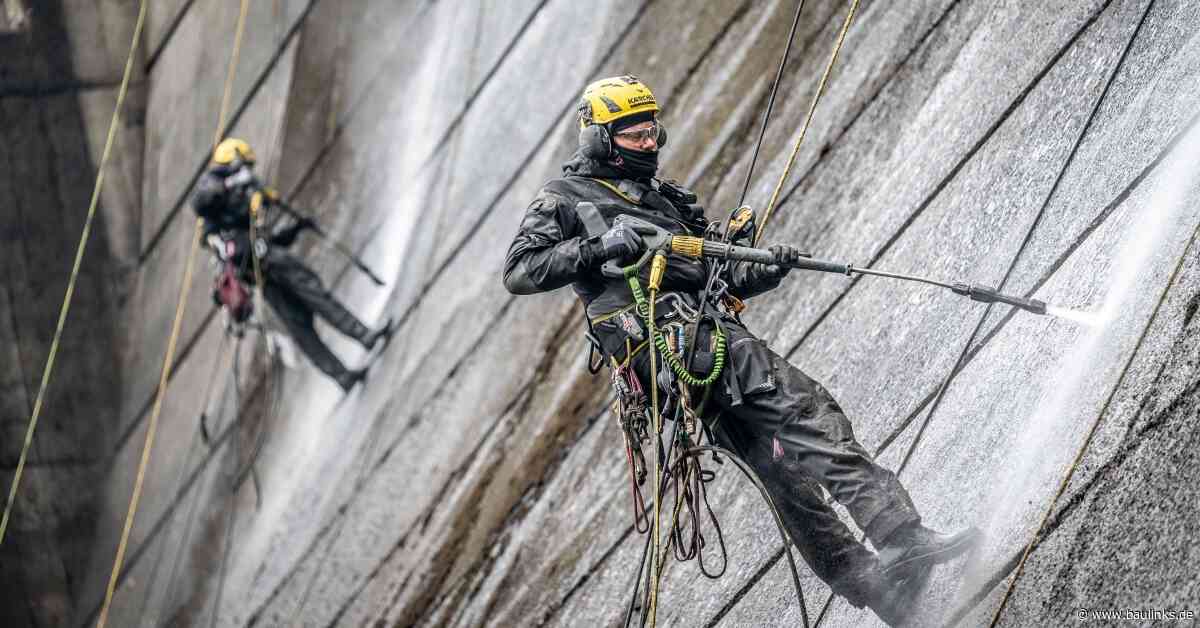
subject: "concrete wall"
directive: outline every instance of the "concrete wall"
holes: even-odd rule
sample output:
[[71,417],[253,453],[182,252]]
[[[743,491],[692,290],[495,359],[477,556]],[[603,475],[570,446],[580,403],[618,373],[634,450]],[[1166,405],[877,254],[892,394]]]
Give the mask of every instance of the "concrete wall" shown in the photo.
[[[188,296],[180,352],[112,618],[116,625],[608,625],[619,623],[642,542],[634,532],[619,432],[608,414],[605,379],[586,375],[578,307],[567,293],[514,298],[499,283],[503,254],[528,201],[573,150],[572,110],[580,88],[594,77],[633,71],[655,88],[672,134],[662,170],[699,190],[714,219],[736,203],[795,4],[751,0],[698,4],[676,0],[353,3],[281,0],[253,4],[233,91],[235,133],[252,141],[279,187],[390,280],[381,291],[310,237],[299,248],[337,293],[368,321],[394,315],[402,325],[363,387],[346,396],[307,366],[268,370],[257,334],[242,340],[240,382],[220,377],[206,409],[218,436],[206,445],[196,434],[210,373],[228,371],[221,319],[211,313],[205,264]],[[889,281],[794,273],[779,290],[754,300],[745,318],[771,345],[827,386],[851,415],[858,439],[901,475],[930,526],[983,526],[989,542],[968,560],[939,570],[918,613],[920,625],[988,624],[1067,469],[1094,427],[1084,455],[1000,616],[1002,626],[1069,622],[1073,608],[1196,608],[1194,452],[1188,447],[1196,410],[1197,200],[1184,133],[1195,121],[1200,12],[1188,3],[1152,0],[1031,3],[929,0],[903,3],[863,2],[768,231],[768,240],[793,242],[824,256],[897,271],[973,281],[1105,316],[1094,325],[982,306],[939,290]],[[238,3],[156,2],[148,26],[140,125],[120,140],[141,149],[104,200],[128,208],[104,223],[113,305],[80,302],[81,311],[106,313],[119,393],[90,439],[63,440],[64,451],[90,451],[94,493],[85,540],[67,550],[70,591],[29,558],[4,576],[26,588],[19,601],[54,591],[55,601],[28,603],[30,625],[87,624],[99,605],[140,451],[192,230],[191,209],[179,206],[213,137]],[[709,495],[726,535],[731,560],[721,580],[699,578],[695,564],[671,564],[664,579],[660,620],[664,625],[797,625],[799,618],[778,535],[750,486],[723,467]],[[782,171],[847,8],[842,2],[809,1],[747,200],[762,208]],[[79,76],[109,76],[121,62],[120,34],[131,32],[131,3],[112,2],[58,19],[75,43],[104,23],[108,63],[77,54],[59,62]],[[870,625],[874,615],[848,606],[801,566],[807,606],[823,625]],[[80,121],[57,132],[88,137],[77,188],[87,190],[104,103],[71,96]],[[31,329],[15,326],[24,378],[29,390],[43,350]],[[327,332],[334,349],[356,363],[362,351]],[[18,503],[29,530],[38,515],[25,496]],[[256,474],[235,488],[237,474],[253,458]],[[29,321],[53,320],[49,305]]]

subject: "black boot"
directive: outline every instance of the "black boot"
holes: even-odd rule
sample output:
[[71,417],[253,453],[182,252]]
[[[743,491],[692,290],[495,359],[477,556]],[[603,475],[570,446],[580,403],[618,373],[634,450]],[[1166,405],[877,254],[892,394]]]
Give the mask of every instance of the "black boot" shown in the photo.
[[903,579],[926,570],[934,565],[949,561],[968,551],[980,540],[981,534],[978,529],[971,527],[952,534],[943,534],[925,527],[919,523],[915,522],[899,527],[887,537],[878,552],[880,567],[885,576],[895,579]]
[[367,371],[366,367],[361,369],[349,369],[345,370],[336,376],[335,379],[339,386],[347,393],[358,383],[366,378]]
[[368,351],[374,348],[378,341],[382,339],[386,341],[391,335],[394,330],[393,318],[388,317],[381,326],[368,332],[359,339],[360,342]]
[[850,604],[858,608],[869,607],[881,621],[893,627],[905,626],[918,600],[917,597],[924,588],[928,575],[928,569],[913,571],[912,576],[899,580],[887,577],[877,564],[872,567],[841,579],[836,583],[830,583],[834,592],[845,597]]

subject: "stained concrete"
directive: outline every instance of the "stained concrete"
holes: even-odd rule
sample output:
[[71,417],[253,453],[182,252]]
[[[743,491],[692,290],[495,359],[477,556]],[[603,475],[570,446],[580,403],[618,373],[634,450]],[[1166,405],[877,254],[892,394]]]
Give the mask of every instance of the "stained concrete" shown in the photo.
[[[234,131],[257,146],[267,176],[390,280],[380,291],[319,243],[305,237],[298,248],[347,303],[368,320],[397,316],[401,332],[375,365],[368,386],[345,397],[307,365],[267,371],[257,335],[242,341],[239,387],[226,377],[207,395],[216,440],[206,446],[196,434],[210,373],[228,370],[220,316],[212,315],[204,263],[187,297],[181,348],[112,617],[116,625],[609,625],[620,622],[643,537],[634,533],[626,472],[604,380],[584,372],[579,310],[567,293],[514,298],[498,282],[503,253],[526,203],[573,149],[572,111],[578,90],[593,77],[631,70],[653,85],[672,133],[663,171],[700,190],[714,219],[737,202],[794,4],[780,0],[709,3],[655,0],[578,5],[560,0],[465,3],[280,1],[253,3],[233,85]],[[935,289],[881,280],[793,274],[779,290],[754,300],[745,320],[777,349],[825,384],[851,414],[858,438],[906,483],[931,526],[981,525],[989,540],[969,561],[939,570],[915,616],[919,625],[988,624],[1067,467],[1096,424],[1077,470],[1000,613],[1002,625],[1059,624],[1077,607],[1197,608],[1190,552],[1194,474],[1184,436],[1195,413],[1195,188],[1173,163],[1177,139],[1194,121],[1197,12],[1185,2],[1028,2],[931,1],[862,4],[768,230],[768,240],[796,242],[824,257],[993,285],[1087,311],[1118,304],[1104,329],[977,305]],[[44,561],[5,562],[18,625],[87,624],[97,610],[142,443],[193,225],[184,197],[215,129],[237,3],[153,2],[131,121],[118,139],[129,159],[103,197],[108,306],[86,299],[76,307],[110,323],[109,353],[118,392],[92,438],[46,439],[44,446],[87,457],[96,492],[79,503],[78,541],[41,545],[66,557],[56,585]],[[710,491],[730,552],[724,576],[708,581],[691,562],[667,567],[659,621],[672,625],[796,625],[800,619],[778,537],[757,495],[725,465]],[[747,200],[762,208],[784,168],[847,7],[842,2],[808,2]],[[95,54],[62,54],[59,73],[109,77],[121,65],[134,11],[119,2],[66,12],[59,31]],[[58,97],[78,120],[51,135],[76,144],[77,188],[86,189],[113,96],[107,88]],[[800,565],[807,608],[824,625],[871,625],[874,615],[848,606]],[[49,304],[10,332],[27,392],[44,351],[27,325],[52,320]],[[31,530],[39,509],[19,499],[18,521]],[[255,479],[230,488],[257,448]],[[72,482],[61,473],[30,485],[48,491]],[[359,361],[359,349],[333,338],[335,351]],[[1136,241],[1170,207],[1152,242]],[[56,231],[33,238],[74,246]]]

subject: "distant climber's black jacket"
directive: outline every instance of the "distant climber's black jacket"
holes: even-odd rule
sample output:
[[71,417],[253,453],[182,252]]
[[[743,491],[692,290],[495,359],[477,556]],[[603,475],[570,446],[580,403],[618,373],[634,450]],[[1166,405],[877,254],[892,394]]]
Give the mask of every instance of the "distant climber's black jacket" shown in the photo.
[[[588,315],[593,318],[616,310],[631,303],[633,298],[625,280],[605,278],[600,271],[603,260],[590,258],[591,248],[583,243],[589,236],[576,210],[578,203],[587,201],[595,204],[609,226],[619,214],[627,214],[652,222],[673,234],[702,236],[708,223],[697,205],[675,205],[658,191],[656,182],[627,180],[612,166],[584,158],[577,154],[563,166],[564,176],[546,183],[527,210],[519,231],[508,251],[504,273],[504,284],[513,294],[529,294],[548,291],[570,284],[587,306]],[[706,272],[702,261],[670,254],[661,291],[695,294],[703,290]],[[744,299],[777,287],[779,278],[759,272],[761,267],[740,263],[732,265],[727,277],[731,294]],[[648,263],[643,269],[643,285],[648,281],[649,267]],[[618,192],[603,183],[623,190]]]
[[[198,181],[192,199],[194,208],[198,216],[204,219],[204,235],[217,234],[224,240],[234,240],[239,257],[249,249],[250,200],[255,188],[249,184],[226,188],[225,180],[236,173],[236,169],[223,165],[217,165],[205,172]],[[268,245],[286,247],[293,244],[304,225],[296,223],[287,227],[272,231],[267,239]]]

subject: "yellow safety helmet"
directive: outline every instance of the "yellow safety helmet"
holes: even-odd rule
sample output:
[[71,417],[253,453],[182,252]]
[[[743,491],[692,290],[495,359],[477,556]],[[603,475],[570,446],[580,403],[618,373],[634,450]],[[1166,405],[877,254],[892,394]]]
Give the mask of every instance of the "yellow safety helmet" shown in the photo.
[[228,138],[221,141],[213,151],[212,162],[219,165],[231,165],[239,161],[243,163],[251,165],[255,163],[256,157],[250,146],[246,141],[236,138]]
[[[580,131],[579,142],[582,154],[586,157],[599,160],[608,159],[612,154],[612,123],[628,117],[650,118],[660,111],[657,101],[648,86],[631,74],[595,80],[584,89],[578,109]],[[659,147],[665,143],[665,129],[659,123]]]
[[602,79],[589,84],[584,90],[579,108],[581,128],[593,124],[606,125],[616,120],[639,113],[657,113],[659,109],[656,99],[650,89],[635,76],[627,75]]

